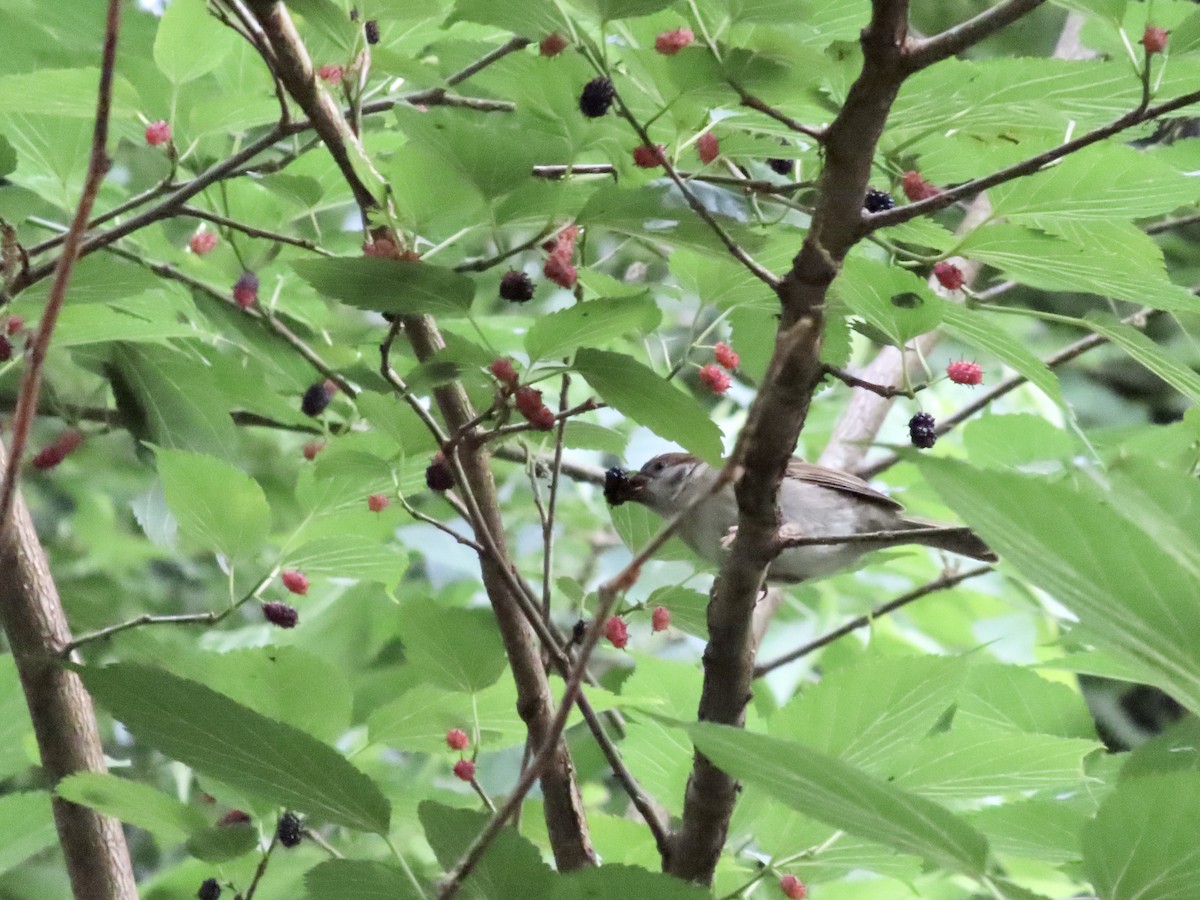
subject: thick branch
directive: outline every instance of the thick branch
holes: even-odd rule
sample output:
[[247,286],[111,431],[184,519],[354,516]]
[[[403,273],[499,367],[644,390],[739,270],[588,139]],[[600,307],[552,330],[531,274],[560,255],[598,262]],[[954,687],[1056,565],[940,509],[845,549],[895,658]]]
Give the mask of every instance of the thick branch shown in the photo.
[[962,51],[996,33],[1043,4],[1046,0],[1007,0],[931,38],[909,42],[906,56],[909,67],[913,72],[930,66]]

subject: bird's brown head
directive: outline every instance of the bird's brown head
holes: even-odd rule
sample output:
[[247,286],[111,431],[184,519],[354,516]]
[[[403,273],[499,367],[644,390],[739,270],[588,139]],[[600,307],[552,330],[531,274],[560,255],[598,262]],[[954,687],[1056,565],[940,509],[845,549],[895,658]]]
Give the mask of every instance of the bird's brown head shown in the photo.
[[644,503],[653,507],[658,505],[655,501],[678,494],[683,488],[687,477],[695,466],[702,463],[698,458],[690,454],[677,452],[658,455],[647,461],[638,472],[631,472],[615,467],[606,472],[604,495],[609,504],[615,506],[628,501]]

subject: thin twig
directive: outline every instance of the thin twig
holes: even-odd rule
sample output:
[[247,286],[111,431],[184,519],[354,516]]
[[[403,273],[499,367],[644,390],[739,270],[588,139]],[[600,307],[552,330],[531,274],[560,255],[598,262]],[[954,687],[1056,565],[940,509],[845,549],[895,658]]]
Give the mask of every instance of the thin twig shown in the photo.
[[956,586],[964,581],[994,571],[991,565],[982,565],[959,573],[944,575],[873,609],[870,613],[855,618],[841,626],[769,662],[755,666],[753,674],[756,679],[778,668],[795,661],[867,625],[871,622],[929,594]]
[[472,539],[456,531],[444,523],[413,508],[403,496],[399,498],[402,506],[411,517],[434,527],[451,537],[460,544],[471,548],[481,555],[485,552],[482,546]]
[[736,82],[731,80],[730,84],[739,95],[742,105],[756,110],[783,124],[792,130],[810,137],[819,143],[823,142],[825,135],[824,129],[813,128],[805,125],[781,112],[745,90]]
[[923,390],[929,385],[925,384],[918,385],[910,389],[887,385],[882,385],[862,379],[837,367],[826,365],[823,370],[850,387],[864,389],[887,399],[900,396],[911,398],[919,391]]
[[272,836],[271,842],[262,857],[256,868],[251,882],[244,895],[245,900],[252,900],[254,895],[261,880],[264,875],[270,861],[271,855],[277,844],[278,839],[277,834]]
[[99,189],[110,164],[106,149],[108,134],[120,18],[120,3],[116,0],[108,2],[95,118],[86,177],[76,211],[65,237],[61,254],[55,265],[54,277],[40,320],[38,330],[23,373],[19,401],[12,425],[10,456],[0,489],[0,534],[9,526],[21,463],[39,400],[43,369],[56,322],[63,305],[76,261],[80,256],[86,227]]
[[[547,429],[535,428],[530,422],[522,422],[498,427],[474,437],[475,442],[481,444],[520,433],[532,431],[543,432]],[[554,415],[554,421],[560,425],[568,419],[584,413],[608,407],[606,403],[590,398],[573,407],[562,411]]]
[[454,87],[495,62],[512,53],[522,49],[532,43],[531,39],[515,36],[504,44],[445,79],[445,87]]
[[548,234],[553,230],[553,226],[546,226],[533,236],[509,249],[490,257],[458,264],[453,267],[454,271],[462,273],[469,272],[482,272],[495,266],[507,259],[542,243]]
[[[551,593],[550,586],[554,540],[554,528],[561,471],[565,429],[567,420],[564,416],[558,420],[555,438],[553,463],[551,467],[549,496],[543,534],[544,553],[543,570],[543,615],[549,622],[551,606]],[[566,411],[571,378],[568,373],[563,373],[559,401],[559,411]]]
[[319,246],[315,242],[256,227],[226,216],[191,206],[182,206],[178,211],[179,215],[202,219],[245,234],[252,237],[261,238],[298,247],[329,257],[334,257],[338,255]]

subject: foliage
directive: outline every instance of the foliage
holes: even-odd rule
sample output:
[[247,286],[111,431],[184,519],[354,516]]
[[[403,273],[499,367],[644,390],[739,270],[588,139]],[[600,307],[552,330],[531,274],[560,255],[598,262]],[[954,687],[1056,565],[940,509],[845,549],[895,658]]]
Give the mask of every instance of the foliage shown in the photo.
[[[296,0],[286,5],[316,66],[343,67],[315,88],[349,110],[364,147],[341,165],[280,88],[233,10],[263,5],[173,0],[163,13],[125,8],[111,114],[111,159],[90,234],[110,237],[80,259],[53,337],[31,447],[49,446],[69,426],[87,439],[56,468],[24,468],[21,478],[78,646],[73,664],[98,706],[111,774],[79,773],[57,784],[57,795],[121,819],[147,900],[193,897],[205,877],[260,898],[433,897],[537,752],[513,651],[516,594],[526,590],[564,645],[661,522],[640,506],[605,506],[603,470],[680,448],[715,462],[734,447],[775,352],[781,302],[754,267],[785,275],[825,198],[823,135],[863,70],[867,0],[562,0]],[[1199,140],[1181,108],[917,217],[884,218],[851,248],[829,290],[821,361],[835,372],[817,390],[796,452],[816,459],[857,390],[834,376],[891,346],[912,362],[861,466],[918,515],[965,521],[1001,555],[999,568],[928,596],[776,668],[769,661],[938,578],[945,558],[919,547],[872,554],[858,570],[788,588],[763,640],[745,729],[696,720],[713,567],[671,540],[617,601],[631,632],[627,651],[600,644],[565,733],[599,867],[557,872],[553,811],[533,794],[460,886],[464,897],[775,897],[780,874],[796,873],[816,898],[1189,898],[1199,877],[1191,821],[1200,790],[1190,718],[1128,753],[1105,750],[1075,673],[1151,685],[1200,714],[1200,569],[1196,326]],[[1034,157],[1136,109],[1183,95],[1200,83],[1200,12],[1186,2],[1113,2],[1052,4],[904,81],[870,160],[871,183],[905,208],[905,172],[947,189]],[[0,366],[0,404],[13,409],[60,242],[85,183],[104,4],[9,2],[0,43],[0,216],[5,228],[3,318],[16,352]],[[47,790],[12,654],[0,655],[0,897],[24,900],[63,880]],[[672,879],[627,790],[629,774],[678,825],[696,749],[743,784],[711,887]],[[427,467],[459,448],[484,448],[504,530],[481,537],[469,492],[429,490]],[[977,412],[922,454],[909,446],[906,422],[921,409],[944,423],[981,398]],[[912,4],[912,29],[933,35],[984,9],[985,3]],[[559,418],[543,431],[490,364],[502,357]],[[731,390],[715,394],[696,375],[723,340],[742,356]],[[582,116],[578,93],[598,75],[611,76],[620,100],[606,116]],[[1052,44],[1070,11],[1094,59],[1054,58]],[[293,851],[271,841],[283,811],[303,816],[307,839]],[[938,288],[934,263],[980,267],[966,292]],[[499,280],[512,268],[536,282],[531,302],[502,300]],[[962,356],[984,366],[976,394],[940,374]],[[1146,56],[1136,41],[1148,23],[1171,31],[1167,53]],[[656,35],[686,26],[696,41],[673,55],[655,52]],[[643,138],[666,147],[667,169],[633,164]],[[264,617],[266,602],[294,606],[299,622],[285,630]],[[245,271],[258,276],[257,302],[238,304],[231,290]],[[594,735],[600,721],[628,772],[615,773]],[[555,253],[579,272],[567,288],[546,276]],[[703,165],[694,145],[705,132],[718,137],[721,157]],[[170,122],[171,144],[147,146],[146,124]],[[437,321],[439,341],[421,348],[412,323]],[[558,700],[567,685],[548,650],[549,692]],[[472,410],[468,429],[447,419],[448,398]],[[557,30],[569,48],[543,57],[537,42]],[[477,765],[474,785],[451,773],[461,755]],[[330,402],[311,417],[300,400],[315,388]],[[460,755],[444,742],[453,727],[471,738]],[[219,236],[211,251],[188,245],[198,230]],[[671,628],[651,631],[656,606],[671,610]],[[307,591],[285,588],[284,571],[304,573]],[[346,167],[376,201],[364,210]]]

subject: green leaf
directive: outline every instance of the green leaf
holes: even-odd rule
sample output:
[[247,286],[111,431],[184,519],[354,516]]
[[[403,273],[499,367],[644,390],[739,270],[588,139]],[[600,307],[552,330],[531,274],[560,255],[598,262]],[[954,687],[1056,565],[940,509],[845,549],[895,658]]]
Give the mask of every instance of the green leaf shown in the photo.
[[4,135],[0,135],[0,177],[6,177],[14,172],[17,167],[17,154],[10,141]]
[[168,5],[159,23],[153,47],[153,58],[160,71],[176,85],[183,84],[209,72],[221,65],[237,44],[238,36],[233,30],[223,25],[208,11],[205,3],[183,1]]
[[166,755],[219,780],[268,801],[355,829],[387,834],[391,806],[375,784],[334,749],[294,727],[270,719],[210,689],[157,668],[138,664],[121,663],[103,668],[85,667],[79,672],[91,696],[139,738]]
[[21,793],[13,793],[0,797],[0,874],[19,865],[30,857],[57,843],[57,836],[49,794],[40,790]]
[[999,317],[979,311],[968,310],[955,304],[945,304],[943,308],[943,323],[947,330],[960,340],[1001,360],[1013,368],[1058,405],[1065,407],[1066,403],[1061,391],[1057,376],[1019,340],[1008,332],[999,322]]
[[[370,542],[366,537],[348,534],[340,536],[327,537],[307,543],[288,555],[288,564],[310,575],[324,575],[329,577],[352,578],[374,581],[392,590],[408,569],[409,557],[394,547]],[[360,496],[358,501],[361,505],[364,501]]]
[[[625,503],[619,506],[610,506],[609,510],[614,527],[625,546],[635,553],[639,551],[666,526],[665,520],[641,504]],[[699,566],[711,566],[711,564],[703,561],[677,537],[672,537],[654,554],[657,560],[681,560],[696,561]]]
[[956,728],[963,724],[975,727],[1094,740],[1096,733],[1094,722],[1080,692],[1059,681],[1051,681],[1024,667],[998,665],[974,665],[958,698],[954,722]]
[[683,881],[676,877],[635,866],[611,864],[576,870],[556,878],[550,896],[555,900],[595,900],[599,898],[652,898],[656,900],[705,900],[713,895],[707,888]]
[[169,844],[181,841],[192,833],[207,828],[208,824],[202,812],[150,786],[106,773],[80,772],[63,779],[56,787],[57,796],[93,809],[151,833],[159,840]]
[[[505,827],[499,833],[468,879],[464,881],[459,895],[480,900],[521,897],[530,900],[548,896],[553,874],[543,861],[539,850],[513,827]],[[465,852],[474,838],[488,823],[490,817],[485,813],[472,810],[455,809],[427,800],[420,803],[418,813],[426,837],[444,871],[449,870]]]
[[[93,118],[96,113],[100,72],[97,67],[70,69],[39,69],[35,72],[0,76],[0,115],[10,113],[24,113],[48,116]],[[116,74],[112,85],[111,116],[114,120],[134,118],[141,106],[136,89],[124,76]]]
[[674,586],[654,590],[646,602],[649,607],[665,606],[671,612],[671,626],[707,640],[707,608],[710,596],[702,592],[682,587]]
[[663,438],[674,441],[689,451],[715,464],[720,461],[722,450],[721,431],[694,398],[677,389],[650,369],[627,355],[584,348],[577,352],[574,366],[604,401],[634,421],[647,427]]
[[869,325],[883,333],[893,345],[900,347],[913,338],[935,328],[942,320],[945,301],[933,292],[926,282],[909,271],[859,256],[850,256],[831,287],[832,295]]
[[28,769],[31,764],[25,745],[25,738],[32,734],[33,728],[24,694],[12,654],[0,655],[0,780],[8,780],[13,776]]
[[257,849],[259,836],[258,830],[250,823],[236,823],[229,825],[216,825],[193,833],[186,842],[185,846],[189,855],[206,862],[216,864],[238,859]]
[[935,865],[974,876],[983,874],[989,854],[986,839],[963,819],[942,806],[872,778],[858,769],[799,744],[737,729],[703,722],[685,726],[699,750],[725,771],[746,782],[767,790],[779,801],[818,820],[851,833],[921,857]]
[[338,300],[356,308],[400,315],[422,315],[462,316],[468,312],[474,295],[474,284],[470,278],[443,267],[421,262],[408,262],[367,257],[342,257],[296,260],[291,263],[294,270],[318,292],[328,298]]
[[430,683],[444,688],[469,692],[479,691],[494,683],[505,670],[506,656],[491,610],[448,608],[426,599],[417,599],[407,604],[400,619],[399,630],[409,662],[422,671]]
[[270,510],[261,487],[247,475],[219,459],[185,451],[160,449],[157,453],[157,466],[167,503],[183,534],[199,545],[232,558],[256,554],[270,529]]
[[616,338],[633,331],[645,333],[657,327],[661,320],[661,314],[653,300],[647,295],[633,297],[604,298],[578,303],[570,307],[537,319],[526,335],[524,343],[531,360],[556,359],[568,356],[579,347],[587,346],[594,347],[606,345]]
[[606,22],[626,18],[631,18],[649,15],[664,9],[672,5],[673,0],[587,0],[588,4],[594,8],[601,20]]
[[1052,800],[1029,800],[993,806],[966,815],[967,819],[987,837],[996,854],[1048,861],[1055,864],[1079,860],[1082,854],[1080,838],[1084,822],[1091,812],[1086,802],[1076,799],[1059,798]]
[[1200,854],[1196,853],[1195,811],[1200,803],[1200,780],[1190,771],[1123,780],[1102,804],[1096,818],[1085,827],[1083,835],[1084,868],[1100,895],[1107,900],[1188,900],[1194,896],[1200,877]]
[[1200,646],[1189,636],[1200,633],[1200,609],[1191,599],[1194,576],[1154,538],[1117,514],[1109,503],[1080,489],[1046,479],[991,470],[980,471],[949,460],[920,457],[917,461],[923,474],[943,499],[973,527],[1005,561],[1074,612],[1097,645],[1132,664],[1189,709],[1200,712]]
[[1192,368],[1165,352],[1148,336],[1129,325],[1114,321],[1111,317],[1095,314],[1086,316],[1087,325],[1097,333],[1105,336],[1153,373],[1157,375],[1194,403],[1200,403],[1200,376]]
[[561,15],[549,4],[531,4],[523,0],[456,0],[450,21],[459,20],[494,26],[531,39],[538,39],[555,30],[564,31],[565,27]]
[[333,859],[324,862],[308,870],[304,876],[308,900],[423,900],[423,896],[399,868],[381,863],[361,860]]
[[113,365],[109,375],[118,405],[127,417],[136,436],[165,447],[190,450],[222,457],[231,457],[238,443],[236,431],[223,399],[208,370],[174,349],[141,344],[137,345],[121,343],[113,346]]
[[928,734],[953,703],[968,671],[963,660],[940,657],[873,660],[829,672],[820,683],[797,697],[771,717],[768,728],[773,737],[799,740],[812,748],[879,775],[899,751]]
[[1024,413],[1008,415],[987,415],[971,421],[963,431],[963,441],[973,465],[985,468],[1013,468],[1035,462],[1067,460],[1075,451],[1074,443],[1068,435],[1040,416]]

